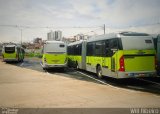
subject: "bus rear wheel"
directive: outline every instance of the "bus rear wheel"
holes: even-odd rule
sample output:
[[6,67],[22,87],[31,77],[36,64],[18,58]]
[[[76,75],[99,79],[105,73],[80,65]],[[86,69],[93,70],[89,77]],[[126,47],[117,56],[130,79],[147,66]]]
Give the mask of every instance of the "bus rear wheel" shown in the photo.
[[102,75],[102,71],[101,66],[98,66],[97,69],[97,74],[98,78],[102,79],[100,78],[104,77]]

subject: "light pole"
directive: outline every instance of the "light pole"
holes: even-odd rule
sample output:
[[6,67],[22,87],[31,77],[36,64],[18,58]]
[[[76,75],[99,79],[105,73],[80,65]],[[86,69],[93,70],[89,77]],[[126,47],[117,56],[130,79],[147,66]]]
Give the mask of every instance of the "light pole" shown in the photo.
[[21,26],[16,26],[20,31],[21,32],[20,35],[20,41],[22,47],[22,36],[23,30]]
[[21,31],[21,47],[22,45],[22,29],[20,29]]
[[103,28],[104,30],[104,35],[105,33],[105,23]]

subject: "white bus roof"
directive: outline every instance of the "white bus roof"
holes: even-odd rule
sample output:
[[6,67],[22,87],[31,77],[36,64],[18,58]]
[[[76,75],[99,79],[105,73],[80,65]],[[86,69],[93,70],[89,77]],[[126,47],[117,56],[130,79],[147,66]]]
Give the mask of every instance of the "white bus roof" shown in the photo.
[[4,46],[6,47],[15,47],[17,45],[11,44],[7,45]]
[[44,43],[65,43],[62,41],[47,41]]
[[85,41],[87,40],[80,40],[69,44],[67,45],[70,46],[80,44]]
[[131,32],[122,32],[118,33],[112,33],[103,35],[95,36],[92,37],[87,40],[87,42],[90,42],[99,40],[103,40],[113,38],[118,38],[129,37],[133,36],[131,37],[137,36],[142,37],[146,36],[144,37],[151,37],[151,36],[145,33],[141,33]]

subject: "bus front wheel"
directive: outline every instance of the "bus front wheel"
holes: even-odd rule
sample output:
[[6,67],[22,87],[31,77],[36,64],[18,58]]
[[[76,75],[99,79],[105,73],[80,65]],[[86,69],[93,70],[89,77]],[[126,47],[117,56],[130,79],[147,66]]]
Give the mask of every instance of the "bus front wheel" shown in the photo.
[[76,69],[79,70],[79,66],[77,61],[76,64]]
[[101,66],[98,66],[97,69],[97,74],[98,78],[102,78],[103,76],[102,75],[102,71]]

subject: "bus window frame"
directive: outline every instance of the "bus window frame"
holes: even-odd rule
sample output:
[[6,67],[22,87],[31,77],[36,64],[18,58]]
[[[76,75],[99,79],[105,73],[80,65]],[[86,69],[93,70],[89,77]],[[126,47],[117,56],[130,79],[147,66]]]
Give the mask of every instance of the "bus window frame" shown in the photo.
[[[121,41],[120,38],[111,38],[113,39],[109,39],[105,40],[106,48],[105,49],[107,58],[108,57],[112,57],[115,53],[116,51],[121,50],[122,50],[122,45],[120,41]],[[115,42],[116,40],[116,44],[111,44],[114,43],[115,43],[114,40]]]
[[[95,42],[88,42],[87,45],[87,50],[86,55],[89,56],[95,56]],[[89,44],[91,44],[92,47],[89,48]]]

